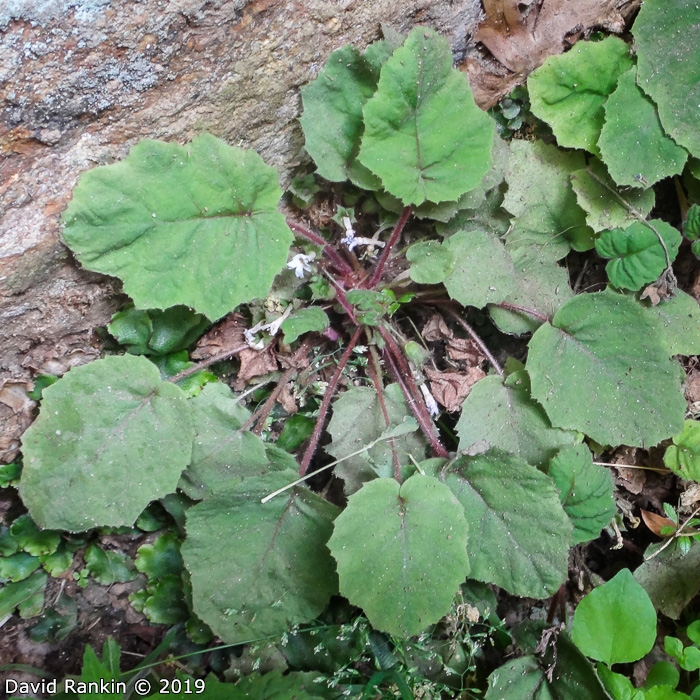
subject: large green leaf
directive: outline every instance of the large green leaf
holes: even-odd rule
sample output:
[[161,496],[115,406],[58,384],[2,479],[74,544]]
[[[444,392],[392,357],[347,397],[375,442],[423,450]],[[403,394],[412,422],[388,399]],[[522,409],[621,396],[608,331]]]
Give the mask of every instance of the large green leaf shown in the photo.
[[514,289],[515,272],[511,256],[497,237],[485,231],[463,231],[455,233],[442,244],[453,255],[454,265],[444,281],[445,286],[450,297],[458,301],[464,306],[472,306],[482,308],[490,303],[498,303],[506,299]]
[[464,508],[470,531],[474,536],[470,538],[469,553],[472,569],[470,577],[483,582],[496,584],[514,595],[541,598],[554,594],[566,578],[572,526],[561,505],[558,493],[552,479],[516,456],[492,449],[486,454],[475,457],[461,457],[444,468],[440,477],[456,496]]
[[323,69],[316,80],[301,89],[303,112],[300,122],[306,139],[305,147],[316,163],[319,174],[328,180],[336,182],[351,179],[357,184],[372,189],[379,189],[380,182],[356,160],[364,127],[362,110],[364,105],[376,90],[381,66],[391,53],[388,42],[380,41],[370,46],[362,56],[354,47],[346,46],[331,53]]
[[45,391],[41,414],[23,436],[24,466],[19,491],[33,518],[41,527],[78,531],[101,525],[132,525],[149,502],[174,491],[181,473],[189,461],[192,449],[193,432],[190,414],[184,393],[172,383],[162,382],[157,368],[142,356],[113,356],[73,369]]
[[[522,246],[511,250],[515,274],[515,288],[504,301],[524,307],[551,318],[560,307],[564,303],[573,296],[566,269],[544,255],[535,247]],[[503,332],[519,335],[535,331],[543,322],[524,312],[516,312],[490,305],[489,310],[491,317]]]
[[551,461],[548,473],[553,479],[560,493],[561,501],[564,509],[574,525],[574,545],[597,538],[604,527],[608,525],[616,511],[613,495],[613,483],[610,473],[606,468],[593,463],[589,449],[584,445],[574,445],[563,448]]
[[612,258],[606,265],[606,272],[611,283],[616,287],[637,291],[644,285],[656,280],[676,257],[682,239],[680,233],[673,227],[661,220],[652,220],[648,222],[636,221],[625,229],[615,229],[604,231],[596,241],[596,250],[603,258]]
[[643,587],[636,581],[628,569],[623,569],[609,581],[593,590],[581,600],[576,609],[573,622],[572,635],[574,642],[583,653],[592,658],[604,662],[609,666],[613,664],[637,661],[650,651],[656,639],[656,612],[649,597]]
[[[548,648],[544,659],[540,656],[530,655],[509,661],[490,674],[485,700],[610,700],[591,665],[571,641],[566,633],[562,632],[558,635],[554,649]],[[551,676],[547,673],[551,667]]]
[[550,56],[544,64],[530,74],[528,84],[532,112],[550,125],[560,146],[585,149],[598,155],[597,143],[604,119],[603,105],[608,97],[614,90],[619,76],[633,65],[627,44],[617,37],[608,37],[600,42],[579,41],[568,53]]
[[664,300],[656,306],[648,309],[648,313],[656,319],[661,325],[663,342],[666,344],[669,355],[700,355],[700,307],[695,299],[684,292],[678,290],[673,298]]
[[648,215],[654,205],[655,197],[653,189],[642,190],[625,188],[618,189],[601,162],[593,160],[586,169],[575,171],[572,175],[572,186],[577,196],[578,203],[586,212],[587,223],[595,232],[616,228],[624,228]]
[[466,76],[452,67],[452,53],[448,42],[431,29],[416,26],[410,33],[403,46],[397,49],[382,68],[377,91],[364,107],[365,130],[358,159],[380,178],[387,192],[401,199],[405,205],[458,200],[464,193],[476,187],[490,166],[494,128],[492,120],[475,105]]
[[598,143],[602,159],[618,186],[640,187],[643,182],[647,187],[666,177],[682,173],[688,153],[664,133],[654,104],[645,96],[636,84],[636,67],[620,76],[617,87],[605,104],[605,122]]
[[270,465],[264,444],[260,437],[248,431],[240,431],[241,426],[250,416],[250,412],[236,402],[229,387],[218,381],[206,385],[200,394],[190,400],[195,433],[191,462],[182,475],[179,486],[191,499],[202,499],[206,493],[225,488],[241,477],[258,475],[275,470]]
[[215,321],[242,303],[266,296],[277,273],[284,268],[292,234],[276,207],[281,194],[275,169],[265,165],[256,153],[232,147],[208,134],[202,134],[186,146],[149,140],[138,143],[123,162],[90,170],[82,176],[64,216],[64,240],[85,268],[122,278],[124,289],[139,308],[165,308],[180,304],[189,306]]
[[486,377],[475,384],[463,405],[461,415],[456,427],[460,439],[459,446],[460,452],[484,451],[494,447],[518,456],[532,465],[545,466],[561,446],[574,443],[575,434],[552,427],[544,410],[531,398],[529,377],[523,369],[512,373],[505,378],[494,375]]
[[646,0],[641,8],[633,27],[633,31],[638,59],[638,84],[655,101],[663,127],[676,142],[689,150],[694,156],[700,156],[700,134],[698,130],[698,105],[700,101],[700,6],[693,0]]
[[333,534],[328,545],[337,562],[341,593],[352,603],[361,607],[374,627],[394,635],[408,637],[419,633],[446,614],[459,587],[469,573],[469,563],[466,550],[468,529],[462,507],[448,488],[433,477],[416,474],[400,485],[395,479],[384,478],[371,481],[349,499],[347,508],[336,520]]
[[601,444],[651,446],[677,432],[681,427],[686,403],[680,390],[678,365],[668,357],[658,326],[642,307],[630,299],[608,290],[600,293],[579,295],[567,302],[548,323],[539,328],[530,341],[527,368],[531,376],[533,397],[542,404],[553,425],[585,433]]
[[[358,454],[352,454],[376,440],[387,428],[375,389],[371,387],[354,387],[343,393],[333,404],[333,416],[327,427],[333,441],[324,449],[334,457],[343,461],[335,467],[335,474],[345,481],[345,494],[355,493],[365,482],[380,476],[387,477],[393,475],[393,465],[392,448],[388,441],[381,441],[371,448]],[[417,432],[393,439],[393,443],[401,466],[412,464],[409,454],[419,461],[424,457],[426,443],[422,435]],[[399,386],[391,383],[384,390],[385,404],[391,426],[399,425],[411,414]]]
[[297,487],[262,504],[263,497],[293,481],[299,476],[296,472],[284,471],[246,479],[232,488],[218,492],[187,511],[186,539],[180,550],[191,578],[193,610],[225,642],[234,643],[282,633],[293,625],[309,621],[320,613],[337,589],[337,580],[332,559],[326,545],[338,509],[307,489]]

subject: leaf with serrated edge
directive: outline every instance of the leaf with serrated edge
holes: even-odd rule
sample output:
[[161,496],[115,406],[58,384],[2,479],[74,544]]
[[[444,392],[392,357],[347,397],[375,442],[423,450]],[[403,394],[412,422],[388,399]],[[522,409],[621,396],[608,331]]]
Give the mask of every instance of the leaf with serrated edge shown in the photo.
[[[333,439],[324,449],[336,459],[344,459],[335,468],[335,474],[345,482],[344,489],[346,494],[355,493],[365,482],[380,476],[393,475],[392,447],[387,441],[381,441],[371,448],[347,459],[344,458],[376,440],[387,429],[375,389],[371,387],[353,387],[341,395],[333,404],[333,415],[327,429]],[[394,439],[394,444],[401,466],[412,464],[409,454],[419,461],[424,457],[425,441],[421,433],[412,433]],[[391,383],[384,390],[384,399],[391,425],[401,425],[410,412],[399,386]]]
[[610,473],[606,468],[593,463],[589,449],[584,444],[564,447],[551,461],[548,473],[553,479],[559,491],[564,509],[574,525],[574,545],[597,538],[603,527],[607,526],[616,511],[613,495],[613,483]]
[[248,431],[240,430],[241,426],[250,416],[250,412],[237,403],[229,387],[218,381],[206,385],[200,394],[190,400],[195,434],[191,462],[180,478],[179,488],[191,498],[200,500],[207,493],[225,488],[240,478],[258,475],[278,470],[271,465],[266,452],[266,446],[260,437]]
[[653,189],[641,190],[633,189],[619,190],[600,161],[593,160],[586,169],[575,171],[572,175],[572,186],[577,196],[578,203],[586,212],[586,222],[596,232],[616,228],[624,228],[648,215],[654,205],[655,197]]
[[[533,310],[550,318],[568,300],[574,295],[569,285],[567,270],[546,257],[542,256],[536,248],[523,246],[511,250],[515,274],[514,278],[515,288],[503,301]],[[489,312],[496,325],[504,332],[519,335],[535,331],[543,322],[523,312],[516,312],[490,305]]]
[[[363,168],[356,160],[364,127],[362,111],[364,105],[376,91],[381,66],[391,53],[387,42],[381,41],[368,48],[364,56],[354,47],[346,46],[331,53],[318,78],[301,89],[303,112],[300,122],[306,139],[305,148],[314,160],[319,174],[326,179],[335,182],[343,181],[350,178],[357,181],[356,170]],[[379,180],[369,172],[355,184],[372,189],[379,189]]]
[[550,125],[560,146],[585,149],[597,155],[599,151],[596,145],[604,120],[603,106],[610,94],[614,91],[618,77],[632,66],[628,45],[617,37],[608,37],[599,42],[580,41],[567,53],[550,56],[543,65],[529,75],[528,84],[532,112]]
[[364,107],[365,130],[358,159],[381,179],[386,191],[402,200],[405,205],[458,200],[464,193],[476,187],[490,167],[494,128],[492,120],[475,105],[466,76],[452,67],[452,53],[448,42],[431,29],[416,27],[382,67],[377,91]]
[[446,614],[459,587],[469,573],[469,562],[467,556],[467,526],[462,507],[447,487],[432,477],[416,474],[401,484],[390,478],[377,479],[366,484],[349,499],[346,509],[335,521],[334,531],[328,545],[337,562],[341,593],[363,609],[373,627],[397,636],[408,637],[418,634]]
[[40,527],[79,531],[98,526],[132,525],[149,502],[174,491],[181,473],[189,461],[192,450],[193,428],[184,393],[175,385],[162,381],[157,368],[145,358],[127,355],[109,357],[73,369],[45,391],[41,414],[23,436],[24,468],[20,485],[20,494],[32,517]]
[[561,505],[557,491],[552,479],[518,457],[496,450],[491,450],[485,454],[474,457],[461,457],[443,469],[439,477],[453,492],[464,508],[470,531],[479,535],[470,539],[469,554],[472,569],[470,577],[480,581],[496,584],[514,595],[543,598],[555,593],[566,578],[572,526]]
[[605,103],[605,122],[598,143],[602,159],[618,186],[640,187],[642,182],[649,187],[664,178],[681,173],[688,156],[687,152],[664,133],[654,104],[644,95],[635,82],[637,68],[633,68],[620,76],[616,89]]
[[668,447],[664,455],[664,465],[683,479],[700,482],[700,422],[693,420],[685,420],[682,432],[673,436],[673,444]]
[[149,140],[139,142],[124,161],[85,172],[73,193],[73,199],[65,213],[63,239],[87,269],[119,277],[138,308],[165,308],[182,303],[216,321],[242,303],[267,296],[276,274],[285,267],[289,245],[294,237],[276,207],[281,196],[276,169],[266,165],[255,152],[239,150],[208,134],[202,134],[186,146]]
[[700,306],[694,298],[678,289],[674,298],[662,300],[657,306],[648,308],[647,312],[659,322],[662,330],[662,341],[667,347],[670,356],[678,354],[688,356],[700,354]]
[[488,376],[476,383],[462,406],[462,412],[455,429],[460,438],[459,447],[460,452],[469,452],[477,446],[483,446],[483,451],[495,447],[518,456],[532,465],[541,466],[546,465],[560,447],[573,443],[576,438],[574,433],[553,428],[545,412],[530,396],[530,382],[526,372],[522,370],[514,372],[504,379],[498,376]]
[[181,552],[192,581],[192,598],[194,611],[225,643],[235,643],[270,635],[279,635],[294,625],[307,622],[319,615],[337,589],[337,580],[332,559],[326,546],[338,509],[307,489],[299,486],[263,504],[260,499],[298,478],[297,472],[285,471],[247,479],[237,486],[218,492],[187,511],[186,537]]
[[595,247],[600,256],[611,259],[606,265],[606,272],[611,283],[616,287],[637,291],[644,285],[657,280],[667,266],[667,253],[669,262],[674,262],[682,239],[680,232],[662,220],[651,220],[643,223],[636,221],[625,229],[615,229],[604,231],[596,241]]
[[442,244],[452,254],[454,261],[453,269],[446,277],[444,283],[450,297],[465,306],[483,307],[490,303],[500,303],[514,290],[515,271],[511,257],[500,240],[491,233],[476,230],[467,232],[463,231],[457,232]]
[[586,226],[585,213],[578,205],[570,183],[570,173],[585,166],[584,155],[580,152],[564,152],[554,146],[539,141],[535,142],[516,140],[511,143],[511,154],[506,171],[507,191],[503,204],[504,208],[516,216],[506,238],[506,246],[511,250],[522,247],[536,247],[541,259],[556,261],[565,256],[573,246],[578,250],[586,248],[580,242],[588,239],[591,230]]
[[530,340],[527,366],[532,382],[532,395],[545,409],[553,425],[582,432],[603,445],[652,446],[680,430],[685,410],[685,401],[680,388],[678,365],[669,358],[660,335],[659,327],[639,304],[607,289],[603,292],[576,296],[564,305],[549,323],[540,327]]
[[656,612],[648,595],[628,569],[623,569],[609,581],[593,590],[581,600],[576,609],[573,622],[572,637],[576,645],[586,656],[603,662],[610,666],[615,663],[635,662],[652,650],[656,637]]
[[700,156],[700,134],[698,128],[698,105],[700,101],[700,85],[697,68],[700,63],[700,5],[694,0],[675,0],[671,3],[664,0],[645,0],[632,28],[638,61],[638,84],[656,103],[664,130],[679,144],[685,147],[696,157]]

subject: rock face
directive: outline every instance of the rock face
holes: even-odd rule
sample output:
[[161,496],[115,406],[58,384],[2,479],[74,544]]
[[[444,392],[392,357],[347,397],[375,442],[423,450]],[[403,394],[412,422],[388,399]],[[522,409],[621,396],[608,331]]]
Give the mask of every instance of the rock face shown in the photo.
[[[186,141],[206,130],[237,146],[254,148],[268,163],[278,168],[284,181],[305,156],[298,119],[300,108],[299,87],[315,77],[332,50],[349,43],[361,48],[382,36],[382,30],[406,33],[417,24],[431,26],[448,38],[459,62],[465,60],[483,8],[480,0],[160,0],[0,0],[0,427],[0,463],[10,461],[17,452],[21,432],[31,420],[33,404],[26,396],[26,385],[37,372],[59,373],[99,355],[100,344],[94,333],[125,300],[115,280],[80,270],[60,240],[60,216],[82,171],[123,158],[140,138]],[[630,4],[639,0],[601,0],[601,4]],[[521,6],[511,0],[488,0],[489,4]]]

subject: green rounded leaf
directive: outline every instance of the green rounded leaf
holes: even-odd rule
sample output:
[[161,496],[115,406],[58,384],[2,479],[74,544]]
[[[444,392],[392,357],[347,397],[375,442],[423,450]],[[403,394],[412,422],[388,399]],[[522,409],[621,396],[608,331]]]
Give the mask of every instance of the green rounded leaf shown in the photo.
[[656,638],[656,612],[646,592],[636,581],[628,569],[623,569],[611,580],[595,589],[582,599],[575,611],[572,633],[573,641],[584,654],[609,665],[637,661],[651,650]]
[[617,87],[605,104],[605,122],[598,143],[602,159],[616,184],[633,187],[650,186],[664,178],[681,173],[688,156],[687,152],[664,133],[654,104],[645,96],[636,84],[636,67],[620,76]]
[[45,390],[41,413],[23,436],[24,468],[20,484],[20,494],[32,517],[40,527],[79,531],[102,525],[132,525],[149,502],[174,491],[181,473],[189,461],[192,449],[193,432],[189,410],[183,392],[171,383],[161,381],[158,369],[143,357],[127,355],[110,357],[73,369],[55,384]]
[[680,430],[685,410],[685,401],[680,389],[678,365],[669,358],[657,324],[635,301],[609,291],[576,296],[561,307],[551,322],[540,327],[530,340],[527,367],[532,383],[532,395],[545,409],[553,425],[582,432],[604,445],[652,446]]
[[600,42],[578,41],[570,51],[563,54],[550,56],[544,64],[530,74],[528,84],[532,112],[550,125],[560,146],[585,149],[598,155],[597,143],[604,120],[603,104],[614,90],[619,76],[633,65],[627,44],[617,37],[608,37]]
[[463,405],[461,415],[456,427],[460,439],[459,451],[471,454],[477,450],[482,452],[494,447],[518,456],[533,466],[545,466],[560,447],[573,443],[576,439],[574,433],[553,428],[544,410],[531,398],[529,376],[523,370],[514,372],[504,379],[495,375],[486,377],[475,384]]
[[180,304],[191,307],[215,321],[242,303],[266,296],[277,273],[284,268],[293,236],[276,207],[281,195],[276,172],[254,152],[237,149],[208,134],[202,134],[186,146],[149,140],[138,143],[123,162],[90,170],[82,176],[64,216],[64,240],[85,268],[120,278],[138,308],[166,308]]
[[403,44],[382,67],[377,91],[364,107],[365,130],[359,156],[360,161],[380,178],[386,191],[402,200],[405,205],[458,200],[464,193],[476,187],[490,167],[494,128],[492,120],[475,105],[466,75],[452,68],[452,54],[448,42],[431,29],[416,26]]
[[551,461],[548,473],[553,479],[559,492],[563,507],[574,526],[574,545],[597,538],[602,528],[606,527],[616,513],[612,477],[606,468],[593,463],[589,449],[584,445],[574,445],[563,448]]
[[370,46],[362,56],[354,47],[346,46],[332,52],[317,79],[301,89],[303,112],[300,122],[305,136],[305,148],[316,164],[318,172],[325,179],[335,182],[351,179],[360,186],[369,189],[379,189],[380,182],[356,160],[364,128],[362,108],[376,91],[381,65],[389,56],[391,51],[386,41],[381,41]]
[[667,133],[679,144],[696,156],[700,156],[700,133],[698,129],[698,106],[700,102],[700,81],[697,76],[700,63],[700,5],[693,0],[645,0],[633,26],[633,31],[638,60],[638,84],[656,103],[662,124]]
[[700,422],[693,420],[686,420],[682,432],[673,436],[673,444],[668,447],[664,455],[664,464],[682,479],[700,481]]
[[91,575],[102,585],[111,585],[117,582],[121,583],[133,580],[137,575],[133,568],[133,563],[126,553],[118,551],[104,550],[95,544],[91,544],[85,552],[85,564]]
[[667,267],[667,258],[672,263],[676,256],[682,239],[680,233],[666,222],[659,220],[652,220],[644,223],[637,221],[624,230],[619,228],[604,231],[596,241],[596,250],[603,258],[612,258],[606,265],[606,272],[611,283],[616,287],[637,291],[644,285],[656,280]]
[[420,284],[438,284],[444,281],[454,268],[455,258],[453,253],[448,246],[443,245],[438,241],[430,240],[420,242],[413,245],[407,250],[406,257],[411,264],[409,271],[410,276],[413,281]]
[[495,450],[476,457],[462,457],[445,467],[440,477],[462,504],[471,533],[479,533],[469,539],[469,554],[472,568],[470,578],[498,585],[514,595],[543,598],[555,593],[566,578],[572,526],[562,507],[552,479],[518,457]]
[[293,342],[301,335],[308,332],[315,331],[319,332],[325,330],[329,325],[329,320],[325,312],[321,308],[314,306],[302,308],[290,315],[282,324],[281,328],[284,334],[285,343],[289,344]]
[[467,556],[467,525],[462,507],[447,487],[432,477],[415,474],[401,485],[393,479],[384,478],[371,481],[350,497],[347,507],[337,519],[328,546],[337,562],[341,593],[364,610],[373,627],[397,636],[408,637],[419,633],[446,614],[459,587],[469,573],[469,562]]
[[191,578],[194,613],[228,644],[286,632],[293,625],[307,622],[319,615],[337,589],[337,580],[332,559],[326,545],[338,509],[307,489],[297,487],[263,504],[261,498],[299,478],[297,472],[285,471],[246,479],[238,485],[215,494],[187,511],[187,537],[180,550]]

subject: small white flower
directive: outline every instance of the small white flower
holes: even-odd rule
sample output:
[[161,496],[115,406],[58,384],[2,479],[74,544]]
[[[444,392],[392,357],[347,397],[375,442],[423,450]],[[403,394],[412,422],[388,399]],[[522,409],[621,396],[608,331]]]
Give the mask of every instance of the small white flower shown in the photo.
[[315,253],[305,254],[301,253],[293,256],[291,260],[287,264],[288,269],[293,269],[297,278],[304,278],[304,271],[311,272],[311,267],[307,264],[316,258]]
[[357,244],[355,240],[355,233],[352,227],[352,223],[350,217],[343,217],[343,225],[346,231],[346,236],[341,239],[341,243],[345,244],[348,248],[351,252]]
[[440,412],[438,405],[434,397],[433,397],[426,384],[421,384],[420,387],[422,393],[429,413],[433,418],[437,416]]

